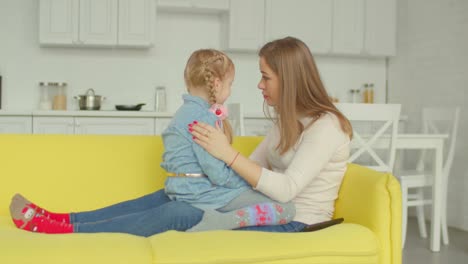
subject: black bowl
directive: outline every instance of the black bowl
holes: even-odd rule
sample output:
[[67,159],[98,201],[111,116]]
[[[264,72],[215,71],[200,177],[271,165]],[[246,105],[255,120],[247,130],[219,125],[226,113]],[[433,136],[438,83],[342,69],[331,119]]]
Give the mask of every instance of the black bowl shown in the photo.
[[137,111],[141,110],[141,107],[146,104],[145,103],[134,105],[115,105],[115,107],[117,110],[124,111]]

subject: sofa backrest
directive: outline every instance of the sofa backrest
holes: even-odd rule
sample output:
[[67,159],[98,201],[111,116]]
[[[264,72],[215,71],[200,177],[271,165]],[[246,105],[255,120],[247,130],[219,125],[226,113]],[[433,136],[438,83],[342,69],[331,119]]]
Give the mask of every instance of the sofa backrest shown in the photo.
[[[17,192],[21,193],[39,204],[57,211],[77,211],[93,209],[124,200],[138,197],[164,187],[165,172],[161,167],[163,148],[161,136],[124,136],[80,135],[12,135],[0,134],[0,215],[9,215],[8,208],[12,196]],[[234,139],[234,146],[245,155],[249,154],[261,140],[261,137],[239,137]]]
[[143,195],[163,186],[164,180],[161,176],[165,174],[160,165],[163,147],[161,138],[156,136],[114,136],[48,135],[0,135],[0,215],[8,214],[8,207],[12,195],[17,192],[21,193],[39,204],[58,211],[77,211],[93,209],[113,203]]

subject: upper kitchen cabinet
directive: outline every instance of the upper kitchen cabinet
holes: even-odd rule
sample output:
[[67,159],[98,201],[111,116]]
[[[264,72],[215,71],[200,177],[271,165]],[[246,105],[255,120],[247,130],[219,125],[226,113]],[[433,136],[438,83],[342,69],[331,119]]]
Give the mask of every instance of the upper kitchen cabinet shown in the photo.
[[391,56],[395,55],[396,45],[396,0],[334,0],[333,13],[333,33],[331,53],[336,54],[374,56]]
[[269,41],[288,36],[297,37],[306,43],[313,53],[326,54],[331,51],[332,29],[332,24],[333,0],[292,0],[288,1],[282,0],[266,0],[265,20],[266,22],[266,40]]
[[364,53],[374,56],[394,56],[396,53],[396,0],[367,0],[365,3],[365,36]]
[[333,14],[333,38],[331,51],[336,54],[359,54],[363,52],[364,46],[364,0],[334,0]]
[[39,5],[39,40],[41,44],[69,45],[70,44],[78,43],[79,39],[78,35],[79,23],[79,0],[40,0]]
[[251,50],[256,51],[264,44],[265,20],[265,0],[236,0],[230,2],[229,12],[224,17],[224,25],[226,28],[225,33],[228,35],[222,40],[225,40],[224,47],[227,50],[232,50],[247,51]]
[[152,29],[155,16],[155,11],[154,0],[40,0],[39,21],[40,32],[39,37],[41,45],[106,46],[124,46],[147,47],[152,45]]
[[202,13],[206,12],[210,13],[227,12],[229,9],[229,0],[158,0],[158,10],[165,11],[173,11],[177,12],[179,11],[198,12],[202,12]]
[[153,30],[155,22],[156,11],[155,0],[119,0],[119,23],[118,45],[123,46],[137,46],[148,47],[153,44]]
[[79,26],[78,43],[87,45],[106,46],[111,46],[117,44],[117,24],[118,0],[80,0],[79,5],[80,5],[79,14]]

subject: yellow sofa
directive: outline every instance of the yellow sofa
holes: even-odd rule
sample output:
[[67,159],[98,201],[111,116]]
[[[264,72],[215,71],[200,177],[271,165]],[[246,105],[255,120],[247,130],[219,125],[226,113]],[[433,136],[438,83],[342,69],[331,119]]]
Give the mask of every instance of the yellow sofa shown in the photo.
[[[0,135],[0,264],[39,263],[137,263],[157,264],[182,263],[364,263],[401,264],[401,196],[398,182],[392,175],[381,173],[353,164],[349,165],[336,204],[336,217],[344,217],[345,223],[314,232],[298,233],[272,233],[237,231],[213,231],[194,233],[170,231],[147,238],[114,233],[47,235],[18,230],[12,223],[8,209],[12,195],[17,192],[54,211],[78,211],[94,209],[125,200],[138,197],[163,187],[165,173],[159,166],[163,149],[161,138],[157,136],[21,135]],[[233,143],[242,153],[248,155],[262,139],[258,137],[237,137]]]

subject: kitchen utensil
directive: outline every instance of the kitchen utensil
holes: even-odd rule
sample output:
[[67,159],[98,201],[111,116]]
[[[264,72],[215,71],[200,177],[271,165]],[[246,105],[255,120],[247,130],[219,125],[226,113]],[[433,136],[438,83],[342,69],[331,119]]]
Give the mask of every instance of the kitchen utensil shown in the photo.
[[115,107],[117,110],[126,111],[137,111],[141,110],[141,107],[147,104],[143,103],[139,103],[141,104],[133,105],[115,105]]
[[73,97],[78,100],[80,110],[100,110],[102,101],[106,99],[106,98],[100,95],[95,95],[95,94],[94,90],[90,88],[91,89],[88,89],[85,95],[81,95],[75,96]]

